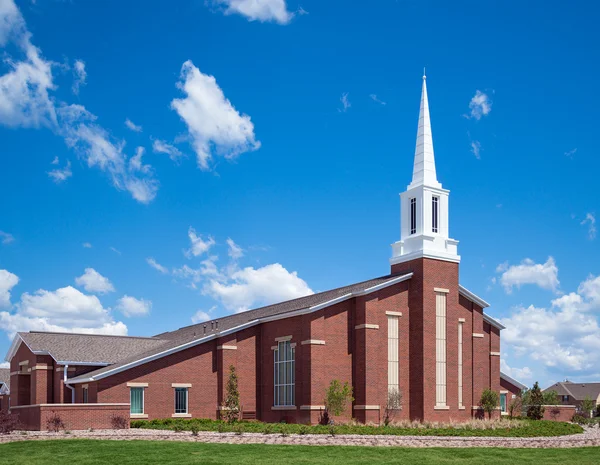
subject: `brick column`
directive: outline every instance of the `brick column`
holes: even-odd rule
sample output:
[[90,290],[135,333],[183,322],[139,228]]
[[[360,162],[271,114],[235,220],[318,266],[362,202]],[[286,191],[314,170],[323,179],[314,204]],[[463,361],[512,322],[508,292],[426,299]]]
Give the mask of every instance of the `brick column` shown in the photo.
[[238,372],[237,359],[237,341],[234,334],[230,336],[221,338],[218,340],[216,350],[217,350],[218,390],[218,394],[217,399],[218,403],[216,407],[218,409],[222,404],[226,396],[226,385],[229,378],[229,368],[233,365]]
[[472,411],[474,415],[479,411],[476,408],[479,404],[482,392],[489,387],[488,383],[489,378],[487,374],[489,371],[489,338],[486,340],[484,328],[483,315],[483,309],[475,304],[472,304],[472,373],[473,379],[472,402]]

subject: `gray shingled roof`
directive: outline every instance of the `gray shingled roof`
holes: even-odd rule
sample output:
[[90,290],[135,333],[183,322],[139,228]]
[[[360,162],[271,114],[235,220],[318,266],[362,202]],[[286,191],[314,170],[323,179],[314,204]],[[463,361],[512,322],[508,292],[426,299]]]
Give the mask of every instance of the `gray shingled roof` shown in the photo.
[[79,362],[105,364],[111,364],[130,356],[159,346],[166,342],[155,338],[98,335],[63,333],[37,332],[22,332],[18,334],[32,351],[48,352],[56,361]]
[[549,391],[554,391],[559,395],[568,395],[572,397],[576,400],[582,400],[589,396],[592,400],[596,400],[600,394],[600,383],[575,383],[568,381],[563,382],[558,382],[544,390],[544,392]]
[[10,386],[10,369],[8,368],[0,368],[0,384],[5,384],[9,386]]
[[[75,382],[92,377],[154,355],[200,338],[221,332],[258,319],[287,313],[312,307],[353,292],[359,292],[398,278],[403,275],[387,275],[381,277],[296,299],[279,303],[205,322],[181,328],[175,331],[158,334],[153,338],[163,341],[161,345],[145,352],[136,354],[123,359],[113,365],[101,368],[72,379],[71,382]],[[207,327],[204,333],[204,327],[205,323]]]

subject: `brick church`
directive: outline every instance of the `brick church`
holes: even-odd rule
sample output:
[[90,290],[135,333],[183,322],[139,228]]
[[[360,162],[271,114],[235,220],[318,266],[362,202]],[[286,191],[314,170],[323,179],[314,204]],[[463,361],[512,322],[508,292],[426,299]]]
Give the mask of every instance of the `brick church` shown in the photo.
[[231,364],[237,368],[243,418],[274,422],[316,423],[323,408],[325,390],[333,379],[350,382],[355,400],[344,416],[363,422],[380,423],[390,393],[401,393],[402,403],[396,419],[447,421],[468,419],[478,414],[478,404],[483,389],[490,388],[506,396],[514,387],[500,371],[500,323],[483,311],[489,304],[459,284],[458,242],[449,235],[449,193],[437,179],[425,77],[424,76],[412,180],[401,196],[401,239],[393,244],[389,274],[328,291],[240,313],[148,337],[131,337],[38,332],[17,333],[6,358],[10,363],[10,407],[30,429],[43,429],[49,412],[59,412],[72,428],[107,427],[109,416],[120,415],[133,419],[178,418],[218,418]]

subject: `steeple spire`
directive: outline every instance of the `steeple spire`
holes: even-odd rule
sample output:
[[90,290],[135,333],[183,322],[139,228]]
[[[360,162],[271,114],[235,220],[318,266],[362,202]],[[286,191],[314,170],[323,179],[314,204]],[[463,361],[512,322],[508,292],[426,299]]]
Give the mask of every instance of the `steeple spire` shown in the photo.
[[415,187],[419,185],[425,185],[441,189],[441,185],[437,180],[433,144],[426,83],[425,68],[424,70],[420,110],[416,145],[412,181],[409,188]]

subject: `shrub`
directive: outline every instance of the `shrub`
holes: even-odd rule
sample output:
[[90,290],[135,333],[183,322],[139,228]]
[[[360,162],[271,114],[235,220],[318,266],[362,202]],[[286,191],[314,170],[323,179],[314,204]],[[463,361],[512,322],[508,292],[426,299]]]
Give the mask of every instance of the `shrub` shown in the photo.
[[326,409],[322,411],[321,411],[319,415],[319,424],[322,425],[328,425],[331,421],[328,410]]
[[583,415],[589,418],[591,415],[592,410],[596,407],[595,402],[595,401],[588,396],[587,396],[582,400],[581,405],[581,411]]
[[128,425],[128,420],[122,416],[117,415],[113,415],[111,418],[111,425],[113,429],[126,429]]
[[298,430],[298,434],[302,435],[306,435],[309,434],[310,430],[309,426],[305,425],[300,425],[299,429]]
[[384,412],[384,425],[387,426],[393,421],[397,413],[401,409],[402,401],[402,394],[400,390],[394,387],[392,390],[388,392],[388,397]]
[[498,393],[489,389],[485,389],[481,395],[480,401],[480,405],[484,411],[488,414],[488,419],[491,419],[492,414],[498,405],[499,401],[499,397]]
[[335,437],[336,431],[336,426],[332,424],[330,426],[329,424],[328,430],[329,434],[333,437]]
[[528,418],[536,420],[541,420],[543,417],[545,409],[543,405],[544,402],[543,395],[540,389],[537,380],[532,389],[528,393],[528,399],[527,414]]
[[60,430],[65,428],[65,425],[60,415],[55,412],[52,412],[52,414],[47,420],[47,427],[48,431],[55,432],[59,432]]
[[197,423],[192,423],[192,425],[190,429],[192,430],[192,436],[198,436],[198,435],[200,432],[200,425],[199,427]]
[[217,431],[220,433],[224,433],[226,428],[224,423],[219,422],[217,426]]
[[182,432],[184,431],[184,427],[181,423],[177,423],[172,427],[173,431],[178,432]]
[[19,425],[18,416],[14,414],[10,414],[4,411],[0,411],[0,434],[9,434],[16,429],[17,429]]
[[322,416],[328,420],[326,424],[330,423],[329,417],[330,415],[337,416],[341,415],[346,409],[348,404],[354,401],[352,394],[352,388],[347,381],[342,385],[339,380],[332,380],[326,392],[324,403],[325,407],[325,411]]
[[234,425],[233,429],[235,433],[235,434],[240,436],[243,435],[244,431],[244,426],[245,425],[237,423],[239,424]]
[[556,391],[552,390],[553,391],[547,391],[543,393],[543,401],[544,405],[558,405],[560,402],[559,397]]
[[508,403],[507,409],[509,416],[510,419],[513,419],[516,415],[520,416],[523,408],[523,399],[521,393],[520,393]]
[[266,434],[272,434],[274,430],[273,425],[269,423],[265,423],[264,427],[263,428],[263,433]]
[[290,426],[286,424],[282,424],[280,428],[280,430],[282,437],[288,437],[290,433]]
[[229,369],[229,375],[226,387],[226,396],[222,404],[223,409],[221,412],[223,419],[230,423],[238,420],[240,411],[240,398],[238,386],[238,380],[235,368],[232,364]]

